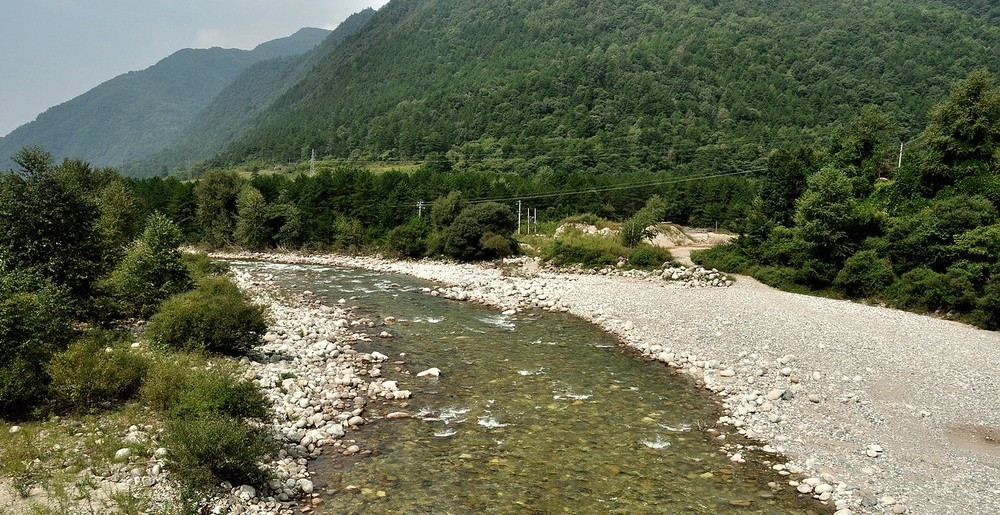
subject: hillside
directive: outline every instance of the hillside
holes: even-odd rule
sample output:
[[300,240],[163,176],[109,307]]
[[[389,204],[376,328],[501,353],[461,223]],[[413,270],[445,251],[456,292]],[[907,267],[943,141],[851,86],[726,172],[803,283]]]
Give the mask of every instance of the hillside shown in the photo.
[[58,159],[69,157],[85,159],[96,165],[119,165],[158,150],[176,137],[215,96],[249,66],[262,60],[301,54],[315,47],[329,32],[321,29],[303,29],[291,36],[262,44],[253,50],[223,49],[183,49],[146,69],[120,75],[69,101],[46,110],[34,121],[20,127],[0,140],[0,168],[10,167],[7,158],[24,146],[37,145],[46,148]]
[[245,70],[213,99],[181,133],[165,148],[126,166],[127,173],[136,176],[163,175],[179,166],[186,168],[188,164],[212,157],[241,135],[248,123],[304,77],[324,56],[332,51],[343,41],[357,32],[376,12],[371,9],[367,9],[351,16],[325,37],[319,45],[304,54],[269,59],[256,63]]
[[989,3],[930,0],[813,1],[755,0],[653,2],[638,0],[589,2],[482,0],[394,0],[381,9],[359,33],[326,57],[303,80],[254,121],[252,129],[213,163],[225,165],[257,159],[269,162],[304,159],[312,148],[323,156],[390,160],[428,157],[447,166],[514,171],[594,169],[598,171],[663,170],[688,162],[702,169],[752,163],[774,145],[816,139],[869,104],[882,105],[902,126],[900,137],[910,137],[923,127],[929,107],[947,94],[949,83],[982,66],[996,72],[1000,29],[990,23],[995,14]]

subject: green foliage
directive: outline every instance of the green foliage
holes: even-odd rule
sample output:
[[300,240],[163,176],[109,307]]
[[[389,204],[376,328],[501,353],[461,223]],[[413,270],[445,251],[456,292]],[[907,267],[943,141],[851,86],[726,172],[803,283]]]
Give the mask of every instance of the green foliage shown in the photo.
[[924,138],[930,147],[940,153],[942,163],[947,166],[959,164],[968,161],[989,161],[995,158],[996,149],[1000,144],[1000,89],[995,86],[993,77],[985,70],[978,70],[953,86],[948,100],[934,107],[930,113],[930,121],[924,134]]
[[122,314],[131,317],[146,318],[153,314],[162,301],[170,296],[188,290],[191,285],[190,275],[178,247],[181,241],[180,232],[172,222],[161,214],[155,214],[148,219],[143,233],[133,244],[124,258],[110,275],[104,286],[114,296]]
[[151,320],[147,331],[150,339],[158,344],[175,349],[209,352],[233,356],[244,355],[259,343],[260,337],[267,328],[261,307],[251,304],[232,282],[222,277],[210,277],[202,280],[194,291],[176,295],[166,300]]
[[439,197],[431,204],[430,219],[433,226],[438,229],[444,229],[451,225],[458,216],[462,209],[462,196],[460,192],[456,191],[452,191],[446,196]]
[[237,200],[244,186],[244,182],[236,173],[226,172],[210,172],[200,179],[195,187],[194,193],[197,200],[197,217],[205,242],[211,245],[220,246],[231,243],[236,223],[237,209]]
[[666,263],[673,263],[673,258],[669,251],[663,248],[650,245],[642,245],[632,249],[631,255],[628,258],[628,264],[633,268],[646,270],[660,268]]
[[238,217],[235,230],[236,244],[248,249],[257,250],[261,249],[269,245],[270,237],[268,226],[269,211],[266,201],[261,193],[251,186],[246,186],[240,194],[237,201]]
[[0,418],[18,418],[30,414],[40,403],[44,397],[49,379],[44,367],[53,354],[63,349],[73,335],[72,322],[72,310],[68,296],[61,290],[47,281],[20,271],[9,274],[0,274],[0,356],[4,357],[0,365]]
[[845,291],[848,295],[856,297],[872,297],[878,295],[895,280],[895,275],[889,262],[871,250],[864,250],[855,254],[846,260],[843,267],[837,275],[834,284]]
[[646,244],[641,244],[634,248],[625,247],[618,238],[593,234],[585,234],[570,228],[560,236],[547,241],[542,248],[542,260],[557,266],[577,265],[594,269],[617,265],[623,261],[628,268],[651,269],[657,268],[668,262],[673,262],[668,250]]
[[508,206],[492,202],[474,204],[463,209],[443,234],[444,248],[446,254],[461,260],[480,260],[504,257],[514,252],[517,244],[512,235],[517,226],[515,216]]
[[629,248],[637,248],[644,240],[653,236],[653,232],[648,228],[644,221],[636,217],[626,221],[622,224],[619,235],[622,245]]
[[49,387],[51,400],[57,408],[72,411],[85,411],[107,406],[130,399],[138,392],[149,365],[148,359],[130,348],[117,336],[105,333],[95,333],[75,342],[66,350],[56,355],[45,367],[51,379]]
[[181,258],[187,268],[189,276],[194,283],[198,283],[207,277],[223,275],[228,271],[228,266],[221,262],[213,260],[206,253],[200,252],[184,252]]
[[827,256],[835,260],[841,260],[850,255],[857,245],[852,235],[859,222],[856,212],[856,201],[851,181],[842,171],[832,167],[827,167],[808,178],[806,190],[796,203],[795,223],[800,232],[803,241],[815,248],[817,254]]
[[167,354],[156,360],[142,389],[142,398],[147,404],[166,413],[165,444],[169,450],[168,465],[177,476],[195,488],[209,487],[222,481],[238,484],[248,483],[261,486],[268,476],[259,464],[263,458],[275,450],[275,444],[265,426],[259,425],[271,416],[270,404],[259,389],[251,382],[239,379],[235,368],[213,364],[181,354]]
[[274,451],[275,443],[265,427],[222,414],[214,413],[204,413],[187,419],[173,418],[167,419],[164,443],[171,450],[167,456],[167,464],[178,478],[195,488],[209,488],[223,481],[233,484],[249,484],[262,487],[271,476],[261,465],[262,460]]
[[407,223],[389,231],[386,238],[386,247],[391,251],[397,253],[402,256],[413,258],[419,258],[425,256],[428,251],[427,237],[430,232],[430,227],[422,218],[413,218]]
[[79,176],[89,176],[93,172],[87,165],[69,160],[57,167],[52,164],[51,155],[29,147],[14,157],[22,166],[21,172],[0,174],[0,272],[19,269],[30,270],[65,288],[77,300],[90,298],[96,280],[104,269],[104,254],[96,224],[99,214],[97,207],[75,179]]
[[962,2],[919,0],[905,4],[881,0],[861,4],[831,0],[763,4],[747,0],[691,2],[512,2],[492,0],[444,2],[393,2],[382,8],[358,34],[333,50],[297,85],[259,117],[253,127],[214,162],[222,164],[258,159],[276,163],[303,159],[303,149],[314,148],[324,156],[341,159],[413,160],[452,165],[449,173],[486,169],[524,173],[548,167],[558,174],[576,171],[722,170],[740,166],[779,141],[802,142],[855,115],[874,100],[910,130],[923,124],[928,107],[947,90],[947,85],[975,66],[996,68],[994,42],[1000,38],[996,24]]
[[136,196],[124,180],[118,179],[110,182],[97,192],[97,203],[99,214],[96,227],[103,240],[103,245],[110,258],[115,261],[121,258],[129,244],[138,236],[142,229],[141,220],[143,219]]

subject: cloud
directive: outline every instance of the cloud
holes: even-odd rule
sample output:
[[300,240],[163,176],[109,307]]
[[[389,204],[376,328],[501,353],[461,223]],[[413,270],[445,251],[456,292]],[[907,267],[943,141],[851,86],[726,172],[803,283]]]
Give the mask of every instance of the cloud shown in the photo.
[[203,28],[198,30],[197,34],[193,43],[192,42],[192,47],[197,48],[226,47],[226,38],[220,29]]

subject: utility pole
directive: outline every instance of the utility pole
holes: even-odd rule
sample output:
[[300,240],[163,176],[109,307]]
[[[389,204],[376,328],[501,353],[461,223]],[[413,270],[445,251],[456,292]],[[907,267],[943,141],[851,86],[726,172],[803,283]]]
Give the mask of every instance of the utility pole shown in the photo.
[[315,151],[313,148],[311,153],[310,168],[310,175],[315,175]]
[[901,168],[903,156],[904,143],[901,140],[900,147],[898,160],[898,164],[897,168]]
[[422,218],[422,210],[424,202],[421,200],[419,200],[417,205],[418,209],[418,218]]
[[521,229],[522,207],[522,201],[518,199],[518,225],[517,234],[520,235],[521,233]]

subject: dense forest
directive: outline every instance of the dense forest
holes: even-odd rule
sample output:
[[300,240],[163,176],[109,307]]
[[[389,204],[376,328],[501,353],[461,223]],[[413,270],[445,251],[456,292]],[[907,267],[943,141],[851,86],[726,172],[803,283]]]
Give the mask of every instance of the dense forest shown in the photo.
[[221,167],[243,162],[282,163],[307,159],[313,149],[321,156],[344,160],[423,160],[447,168],[531,173],[539,170],[613,172],[743,169],[762,162],[768,149],[785,144],[814,143],[868,105],[878,105],[898,122],[896,138],[908,139],[921,130],[932,102],[948,93],[948,84],[978,67],[995,67],[1000,29],[990,21],[994,11],[987,3],[882,0],[870,1],[735,1],[513,2],[506,0],[396,0],[384,6],[360,32],[330,53],[307,76],[257,119],[248,134],[212,163]]
[[977,71],[955,85],[946,100],[931,109],[925,130],[906,145],[900,158],[896,121],[886,112],[868,108],[844,129],[831,147],[790,147],[772,151],[767,168],[756,181],[758,194],[741,226],[739,242],[702,253],[696,260],[728,271],[746,273],[781,288],[868,299],[911,310],[938,313],[992,329],[1000,328],[1000,183],[1000,88],[986,71]]
[[112,79],[77,97],[44,112],[34,121],[20,127],[0,140],[0,167],[7,168],[12,165],[7,159],[24,146],[42,146],[59,158],[68,157],[86,160],[96,165],[118,166],[161,149],[181,134],[183,129],[228,85],[248,67],[257,62],[301,54],[315,47],[329,32],[322,29],[304,29],[291,36],[263,43],[251,51],[221,48],[180,50],[145,70],[127,73]]

